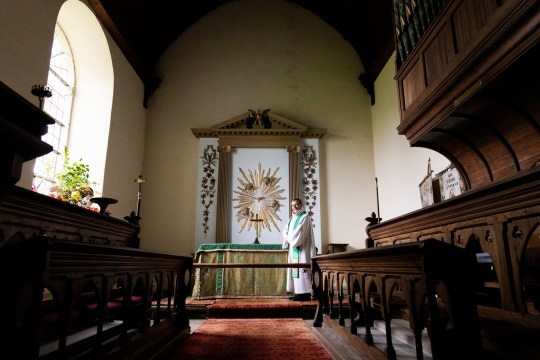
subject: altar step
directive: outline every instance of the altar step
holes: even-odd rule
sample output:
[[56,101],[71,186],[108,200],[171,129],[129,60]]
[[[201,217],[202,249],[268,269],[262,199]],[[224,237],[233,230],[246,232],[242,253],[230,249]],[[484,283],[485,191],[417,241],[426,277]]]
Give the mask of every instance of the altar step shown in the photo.
[[286,299],[227,299],[205,300],[187,299],[186,303],[186,307],[188,318],[193,319],[220,318],[292,318],[313,319],[317,306],[317,301],[299,302],[293,301]]

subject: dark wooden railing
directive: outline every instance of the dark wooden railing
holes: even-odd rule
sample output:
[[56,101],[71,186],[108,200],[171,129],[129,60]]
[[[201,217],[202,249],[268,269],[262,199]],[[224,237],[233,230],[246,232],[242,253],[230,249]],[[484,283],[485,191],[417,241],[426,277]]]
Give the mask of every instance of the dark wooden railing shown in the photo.
[[[312,259],[314,292],[319,303],[315,317],[314,326],[320,327],[324,322],[338,330],[334,323],[345,330],[344,299],[349,303],[351,317],[348,321],[348,341],[373,358],[397,359],[392,337],[392,320],[400,316],[405,317],[415,338],[416,358],[423,359],[421,333],[425,327],[430,337],[433,359],[475,358],[481,354],[482,348],[474,295],[475,281],[475,257],[464,250],[436,240],[427,240],[422,242],[318,256]],[[375,319],[384,319],[386,334],[386,347],[383,352],[375,347],[371,330]],[[360,327],[364,336],[358,336]]]
[[0,244],[0,250],[3,244],[39,236],[44,236],[48,238],[88,244],[139,248],[139,226],[111,216],[105,216],[97,212],[92,211],[19,187],[13,186],[0,193],[0,228],[6,241]]
[[[144,346],[132,347],[129,351],[131,358],[146,358],[144,351],[157,352],[161,343],[166,343],[174,337],[189,335],[189,323],[185,308],[185,301],[191,288],[192,258],[155,253],[127,248],[102,246],[56,241],[43,237],[39,237],[5,247],[2,252],[2,264],[11,269],[10,274],[2,273],[4,288],[8,294],[0,299],[4,313],[1,342],[3,351],[10,359],[67,359],[88,351],[94,357],[105,358],[109,356],[119,358],[127,351],[121,347],[130,343],[130,335],[137,331],[146,333],[154,327],[160,327],[160,335],[155,337],[145,337]],[[166,328],[160,324],[164,318],[171,324]],[[43,299],[44,292],[50,295],[50,299]]]

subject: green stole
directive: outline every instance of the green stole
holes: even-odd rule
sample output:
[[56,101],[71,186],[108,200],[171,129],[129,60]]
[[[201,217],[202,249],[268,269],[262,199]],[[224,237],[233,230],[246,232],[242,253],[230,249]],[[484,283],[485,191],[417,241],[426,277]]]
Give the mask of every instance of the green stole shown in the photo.
[[[294,263],[299,263],[299,248],[295,246],[292,250],[291,261]],[[301,218],[307,214],[304,210],[303,212],[299,213],[295,222],[293,226],[293,232],[297,227]],[[292,268],[292,277],[295,278],[299,278],[299,268]],[[291,222],[293,217],[292,216],[289,220],[287,227],[288,231],[289,231]]]

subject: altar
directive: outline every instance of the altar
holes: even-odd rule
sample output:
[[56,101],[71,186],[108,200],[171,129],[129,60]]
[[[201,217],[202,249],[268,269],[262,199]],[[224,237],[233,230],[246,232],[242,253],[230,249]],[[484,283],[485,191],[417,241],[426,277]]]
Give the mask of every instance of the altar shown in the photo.
[[[201,268],[195,269],[195,278],[192,297],[198,299],[235,298],[253,297],[258,298],[287,298],[286,285],[287,268]],[[282,248],[281,244],[248,244],[214,243],[212,244],[201,244],[194,258],[194,264],[202,263],[219,264],[235,263],[246,264],[268,263],[267,264],[287,263],[287,250]]]

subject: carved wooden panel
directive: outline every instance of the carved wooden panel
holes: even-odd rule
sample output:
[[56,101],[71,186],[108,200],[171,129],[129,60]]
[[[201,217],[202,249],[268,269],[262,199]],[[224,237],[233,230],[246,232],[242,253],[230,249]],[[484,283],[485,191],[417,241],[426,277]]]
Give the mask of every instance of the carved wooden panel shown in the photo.
[[438,77],[440,73],[446,69],[449,63],[455,56],[452,31],[450,22],[446,22],[442,27],[439,32],[434,35],[431,42],[428,43],[424,52],[423,59],[425,63],[427,84],[429,85],[433,84]]
[[456,45],[458,53],[467,47],[470,42],[478,32],[486,23],[491,16],[498,8],[496,0],[476,0],[472,1],[464,1],[458,6],[453,15],[452,18],[455,28]]
[[403,94],[404,108],[407,109],[425,89],[424,72],[423,62],[417,61],[412,67],[410,71],[406,75],[403,80]]

